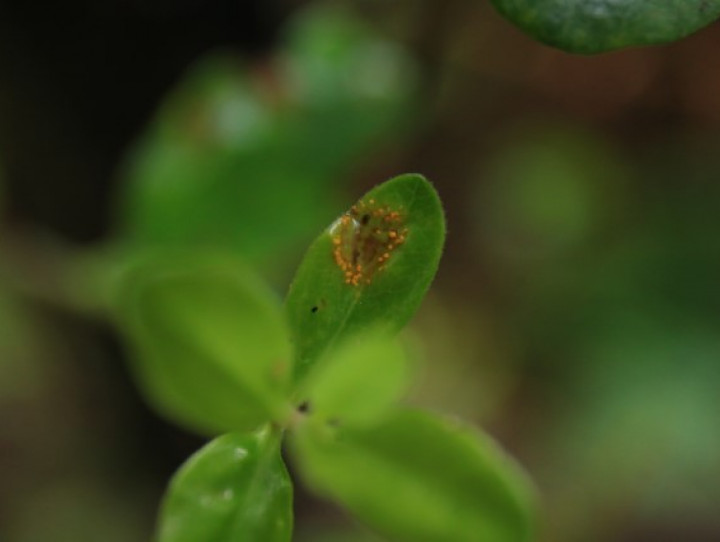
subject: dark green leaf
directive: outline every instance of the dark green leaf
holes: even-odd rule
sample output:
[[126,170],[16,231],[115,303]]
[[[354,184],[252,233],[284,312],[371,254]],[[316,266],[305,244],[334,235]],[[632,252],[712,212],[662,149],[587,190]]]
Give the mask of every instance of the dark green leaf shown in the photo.
[[309,374],[302,398],[309,401],[312,413],[333,420],[340,420],[344,423],[360,424],[376,420],[396,402],[405,390],[410,376],[404,349],[397,339],[383,334],[367,333],[355,336],[344,342],[336,349],[331,349]]
[[590,54],[608,51],[631,46],[651,45],[673,41],[689,35],[720,17],[720,0],[491,0],[500,12],[526,32],[541,41],[570,52]]
[[308,250],[288,294],[286,305],[296,351],[295,373],[297,378],[303,377],[311,366],[333,342],[373,326],[395,331],[407,323],[419,305],[436,272],[445,237],[444,213],[437,194],[430,183],[420,175],[406,174],[395,178],[373,189],[322,233]]
[[280,435],[266,428],[255,434],[231,433],[215,439],[191,457],[174,476],[163,503],[159,524],[158,542],[290,542],[292,532],[292,485],[279,451]]
[[120,290],[119,313],[121,323],[135,352],[132,365],[146,395],[162,413],[192,428],[211,433],[252,429],[271,418],[279,419],[286,415],[285,399],[289,374],[290,346],[279,303],[264,283],[245,270],[236,260],[217,256],[210,257],[195,254],[187,257],[158,258],[139,266],[131,272]]
[[531,539],[532,523],[532,492],[517,466],[486,436],[469,428],[418,412],[397,412],[375,427],[363,429],[341,428],[336,431],[327,426],[314,425],[310,417],[300,426],[293,443],[298,456],[300,471],[309,486],[322,495],[337,500],[373,528],[393,540],[405,542],[479,542],[523,542]]

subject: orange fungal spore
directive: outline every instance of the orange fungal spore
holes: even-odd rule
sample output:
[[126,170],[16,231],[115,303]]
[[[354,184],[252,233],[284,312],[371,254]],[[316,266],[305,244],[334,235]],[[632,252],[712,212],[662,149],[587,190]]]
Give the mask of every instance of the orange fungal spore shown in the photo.
[[384,269],[391,257],[392,252],[406,241],[408,230],[404,225],[402,209],[395,210],[387,206],[377,206],[375,199],[370,199],[366,202],[362,201],[355,205],[337,221],[331,229],[334,261],[343,274],[344,282],[349,285],[356,286],[371,284],[374,275]]

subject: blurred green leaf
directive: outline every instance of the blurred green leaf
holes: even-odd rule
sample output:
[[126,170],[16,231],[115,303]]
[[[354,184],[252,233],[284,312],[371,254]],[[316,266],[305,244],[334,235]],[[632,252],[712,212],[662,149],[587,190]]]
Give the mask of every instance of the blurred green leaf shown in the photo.
[[420,175],[406,174],[395,178],[371,190],[354,206],[326,229],[309,248],[291,286],[287,299],[286,306],[296,351],[295,376],[301,379],[319,357],[333,342],[373,326],[383,326],[392,331],[400,329],[413,315],[434,277],[442,251],[445,234],[444,214],[439,198],[431,184]]
[[150,401],[165,415],[192,428],[211,433],[233,430],[252,429],[271,418],[284,417],[291,354],[288,336],[278,301],[266,285],[231,258],[193,254],[189,256],[157,257],[136,267],[126,278],[118,300],[120,321],[135,352],[132,365],[140,384]]
[[496,542],[531,540],[532,493],[518,467],[487,437],[472,429],[419,412],[399,411],[376,426],[364,429],[341,427],[336,431],[325,425],[314,425],[312,418],[300,427],[293,441],[301,474],[311,488],[323,496],[335,499],[380,533],[393,540],[413,542],[435,542],[442,540],[457,542],[476,542],[481,539]]
[[644,312],[635,310],[616,316],[615,321],[595,330],[597,338],[587,342],[579,355],[585,361],[573,382],[576,395],[572,402],[573,408],[550,415],[556,427],[547,446],[548,457],[583,479],[588,507],[610,506],[631,494],[633,507],[658,514],[691,514],[703,511],[714,516],[714,505],[720,497],[717,481],[720,477],[720,428],[717,421],[720,416],[720,365],[720,342],[716,326],[702,321],[684,321],[678,312],[671,316],[656,312]]
[[330,350],[309,374],[302,398],[309,401],[311,412],[324,418],[355,424],[374,421],[399,399],[408,384],[409,374],[405,353],[398,340],[383,334],[364,333],[350,338],[336,348]]
[[209,56],[196,65],[163,104],[149,132],[137,144],[126,165],[118,211],[122,240],[133,245],[213,246],[238,251],[247,260],[258,264],[309,236],[331,217],[336,204],[338,184],[352,162],[399,130],[411,109],[410,98],[414,87],[409,57],[342,10],[316,7],[302,12],[291,23],[285,37],[286,46],[262,65],[250,65],[228,55]]
[[341,7],[316,4],[295,17],[289,26],[287,39],[288,46],[284,53],[285,75],[290,94],[305,112],[301,126],[308,142],[315,142],[317,151],[312,158],[328,165],[345,163],[363,150],[377,146],[383,138],[401,131],[410,120],[415,106],[413,95],[417,85],[416,67],[406,52],[395,43],[380,36],[375,30],[350,11]]
[[511,254],[516,257],[547,257],[569,249],[584,247],[590,237],[617,219],[619,195],[629,176],[627,167],[619,153],[597,134],[572,125],[557,123],[522,123],[497,138],[503,141],[490,160],[486,160],[481,173],[483,182],[479,183],[476,213],[479,234],[490,239],[494,249],[504,255]]
[[266,428],[254,434],[230,433],[213,440],[190,458],[174,476],[163,503],[159,524],[158,542],[226,542],[235,541],[290,542],[292,533],[292,484],[280,454],[280,435]]
[[686,36],[709,24],[720,16],[720,0],[490,0],[500,12],[523,30],[540,41],[570,52],[588,54],[605,52],[626,47],[658,44],[673,41]]
[[151,130],[138,144],[127,167],[119,209],[123,239],[139,246],[213,246],[238,251],[245,259],[256,261],[265,257],[316,227],[316,214],[330,213],[329,206],[333,199],[327,172],[307,167],[312,156],[303,155],[292,147],[303,143],[290,126],[298,122],[296,115],[274,99],[243,65],[229,57],[209,57],[194,68],[180,87],[164,104]]

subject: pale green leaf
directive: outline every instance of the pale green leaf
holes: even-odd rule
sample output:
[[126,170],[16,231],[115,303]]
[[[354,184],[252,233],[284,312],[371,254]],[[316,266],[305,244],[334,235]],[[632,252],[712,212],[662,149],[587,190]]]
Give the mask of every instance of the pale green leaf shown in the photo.
[[302,398],[308,401],[311,413],[341,423],[364,424],[378,418],[398,401],[407,386],[410,374],[405,352],[398,340],[384,334],[372,333],[364,333],[346,340],[337,348],[331,349],[313,369],[307,380]]
[[191,428],[212,434],[225,431],[253,429],[272,418],[285,417],[291,351],[279,301],[266,286],[234,259],[216,256],[193,255],[158,257],[138,266],[128,274],[120,291],[118,317],[132,349],[131,365],[145,395],[163,414]]
[[391,540],[401,542],[482,542],[525,542],[531,540],[533,519],[533,493],[520,470],[489,437],[472,428],[417,412],[399,411],[374,427],[363,428],[319,426],[310,418],[300,427],[293,444],[297,453],[299,470],[308,485],[321,495],[338,501],[366,523]]

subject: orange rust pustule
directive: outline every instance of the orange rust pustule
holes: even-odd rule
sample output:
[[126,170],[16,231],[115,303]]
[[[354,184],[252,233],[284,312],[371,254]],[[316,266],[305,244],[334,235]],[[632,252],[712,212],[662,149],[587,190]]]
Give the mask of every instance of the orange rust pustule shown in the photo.
[[333,257],[336,264],[341,271],[346,284],[356,286],[370,284],[375,274],[383,270],[392,256],[393,251],[406,242],[408,230],[404,225],[404,217],[401,208],[396,210],[389,207],[377,205],[374,199],[370,199],[366,202],[362,201],[355,205],[337,221],[332,230]]

